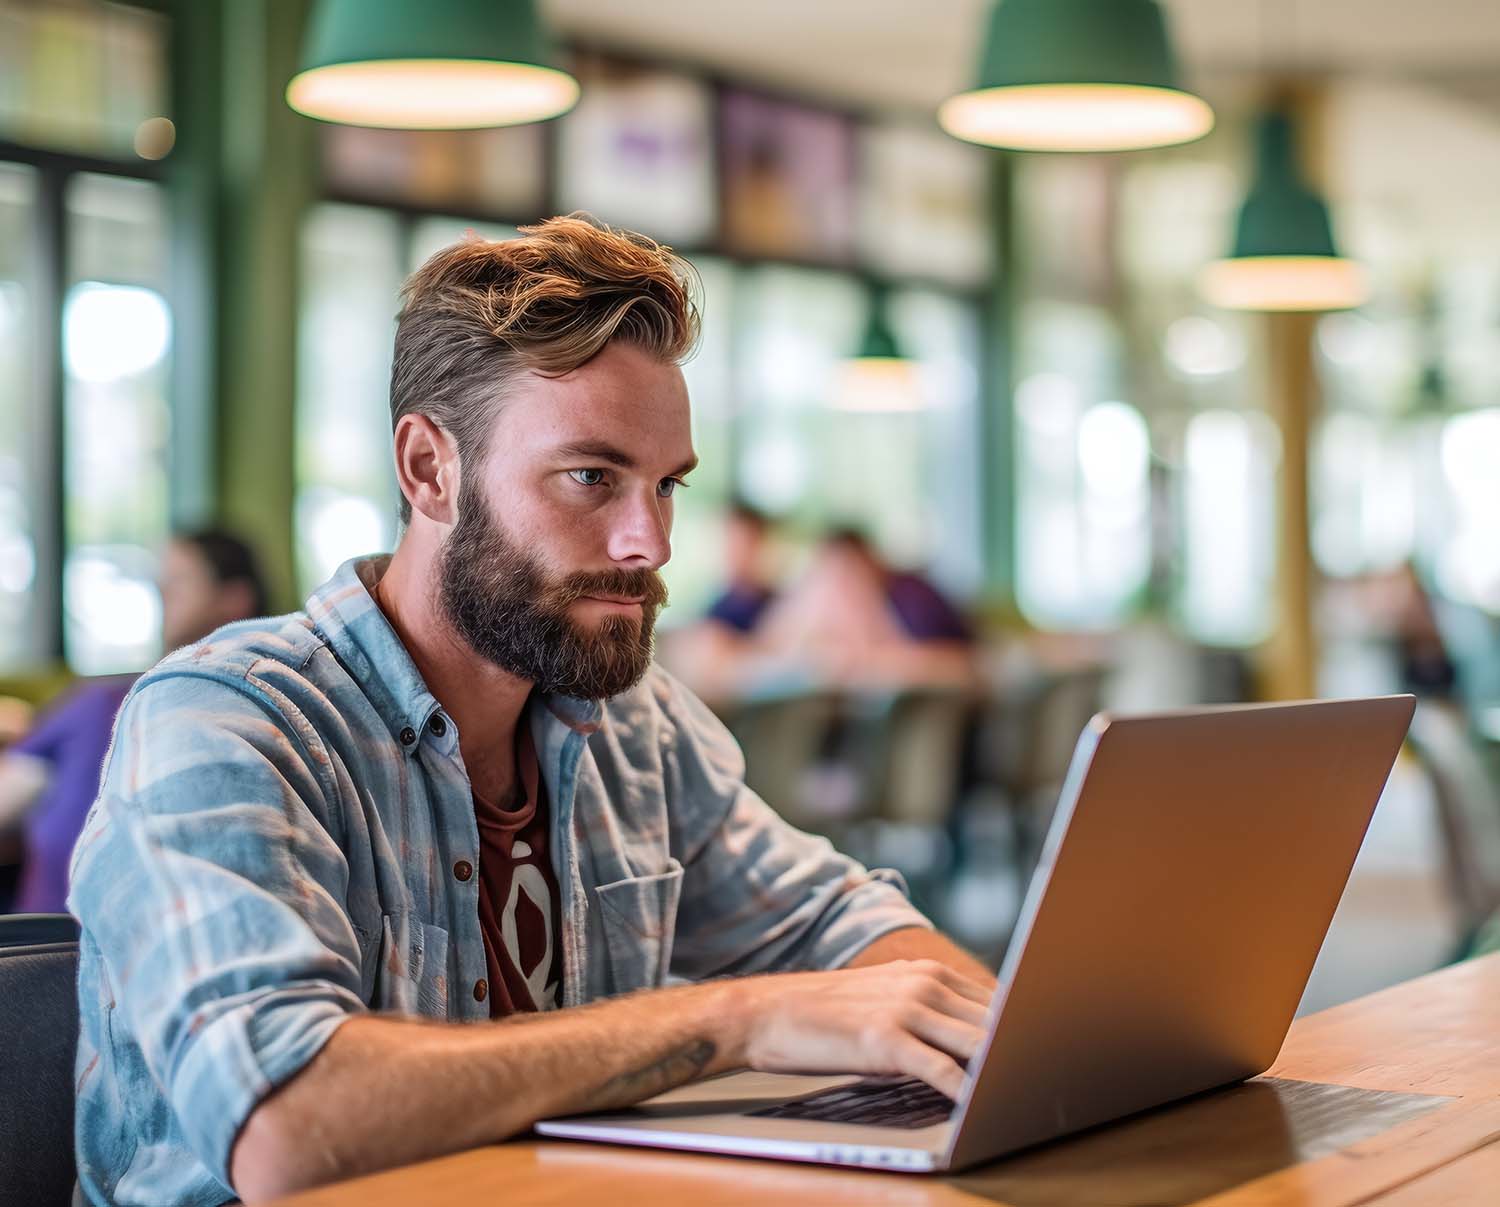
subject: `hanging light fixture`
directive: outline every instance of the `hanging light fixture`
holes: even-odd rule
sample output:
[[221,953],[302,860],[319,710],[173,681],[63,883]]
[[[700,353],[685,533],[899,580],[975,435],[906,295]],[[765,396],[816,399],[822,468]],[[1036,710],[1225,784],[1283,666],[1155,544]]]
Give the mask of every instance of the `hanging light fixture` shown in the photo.
[[1340,256],[1335,246],[1327,203],[1304,182],[1297,167],[1291,119],[1283,112],[1272,112],[1262,117],[1257,134],[1257,160],[1254,181],[1240,211],[1231,256],[1206,265],[1200,276],[1200,290],[1209,301],[1224,308],[1265,311],[1325,311],[1351,308],[1362,304],[1369,296],[1368,278],[1361,264]]
[[1015,150],[1105,152],[1167,146],[1195,140],[1212,130],[1215,115],[1205,100],[1181,88],[1163,14],[1156,0],[1000,0],[991,13],[977,86],[949,99],[939,107],[938,121],[950,134],[967,141]]
[[832,403],[836,410],[889,413],[918,411],[926,408],[916,364],[903,352],[889,323],[889,295],[886,287],[877,285],[872,292],[870,308],[858,352],[843,364]]
[[532,0],[320,0],[310,19],[300,71],[286,87],[287,104],[301,113],[330,122],[403,129],[455,129],[502,126],[543,120],[564,113],[576,103],[580,89],[574,77],[548,64],[544,37]]

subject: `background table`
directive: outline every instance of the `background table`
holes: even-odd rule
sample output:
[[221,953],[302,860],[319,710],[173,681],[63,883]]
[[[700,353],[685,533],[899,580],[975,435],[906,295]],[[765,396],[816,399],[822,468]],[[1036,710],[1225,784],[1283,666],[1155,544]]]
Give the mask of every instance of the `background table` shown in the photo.
[[643,1202],[727,1207],[771,1202],[909,1207],[1068,1207],[1138,1207],[1212,1203],[1214,1207],[1364,1207],[1450,1207],[1500,1203],[1500,954],[1445,970],[1297,1021],[1275,1066],[1263,1077],[962,1174],[945,1177],[880,1173],[589,1144],[527,1140],[484,1148],[282,1199],[282,1207],[366,1207]]

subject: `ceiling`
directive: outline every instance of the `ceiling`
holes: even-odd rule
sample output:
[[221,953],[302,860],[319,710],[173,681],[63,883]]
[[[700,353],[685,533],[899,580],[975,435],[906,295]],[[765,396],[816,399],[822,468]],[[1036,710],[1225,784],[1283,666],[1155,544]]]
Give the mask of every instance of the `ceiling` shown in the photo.
[[[568,39],[636,50],[654,58],[689,61],[728,75],[855,108],[927,111],[966,82],[977,54],[977,39],[990,0],[650,0],[541,0],[550,27]],[[1500,0],[1214,0],[1164,0],[1187,71],[1198,86],[1210,92],[1266,72],[1374,76],[1415,80],[1490,109],[1500,122]]]

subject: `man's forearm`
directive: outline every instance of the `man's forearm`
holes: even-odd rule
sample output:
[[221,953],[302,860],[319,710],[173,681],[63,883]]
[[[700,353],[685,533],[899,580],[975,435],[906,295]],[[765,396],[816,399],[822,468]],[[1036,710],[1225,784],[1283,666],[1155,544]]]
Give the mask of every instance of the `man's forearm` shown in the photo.
[[501,1140],[548,1116],[627,1105],[699,1077],[744,1064],[744,1044],[730,984],[709,984],[652,992],[584,1008],[519,1017],[496,1024],[459,1025],[374,1016],[355,1017],[340,1027],[309,1066],[257,1107],[238,1136],[230,1162],[234,1190],[247,1202],[260,1201],[299,1189]]
[[993,986],[995,973],[940,932],[919,926],[912,926],[890,932],[873,941],[848,962],[847,968],[867,967],[899,960],[934,960],[975,981]]

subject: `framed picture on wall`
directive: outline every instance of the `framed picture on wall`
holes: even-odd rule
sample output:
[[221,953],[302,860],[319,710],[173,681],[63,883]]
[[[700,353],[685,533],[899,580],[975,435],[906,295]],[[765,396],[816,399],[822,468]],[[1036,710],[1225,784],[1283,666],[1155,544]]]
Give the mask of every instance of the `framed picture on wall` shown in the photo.
[[845,116],[738,89],[728,89],[722,94],[720,114],[724,245],[742,255],[845,264],[853,259],[855,220],[855,138],[853,122]]
[[579,54],[573,66],[583,88],[579,105],[557,123],[556,197],[559,213],[582,209],[611,224],[637,230],[668,243],[698,247],[710,241],[717,229],[716,192],[713,156],[713,97],[708,85],[691,77],[645,68],[595,54]]
[[489,215],[523,221],[542,217],[545,206],[545,133],[540,124],[467,131],[411,131],[330,125],[322,127],[322,163],[327,189],[340,199],[402,204],[425,209]]
[[994,246],[987,220],[988,185],[985,152],[913,123],[884,123],[863,128],[859,141],[858,242],[860,258],[885,276],[922,278],[962,287],[980,287],[991,278]]

